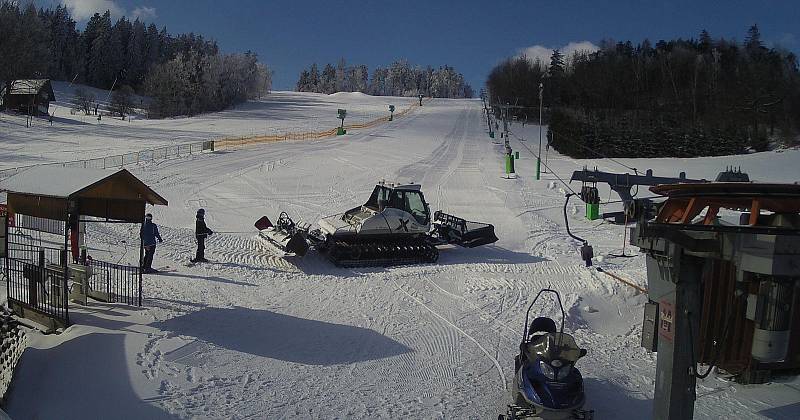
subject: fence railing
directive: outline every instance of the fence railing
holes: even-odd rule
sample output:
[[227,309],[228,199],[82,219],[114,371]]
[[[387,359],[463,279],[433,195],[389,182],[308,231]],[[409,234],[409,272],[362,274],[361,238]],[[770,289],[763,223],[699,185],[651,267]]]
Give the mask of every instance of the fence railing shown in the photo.
[[[336,135],[337,127],[328,130],[316,131],[291,132],[268,135],[259,135],[245,136],[238,138],[229,138],[215,141],[215,149],[221,150],[271,142],[291,140],[313,140],[320,139]],[[359,129],[370,128],[389,121],[389,115],[383,115],[378,117],[359,122],[343,124],[345,129]],[[413,102],[410,106],[398,112],[394,112],[394,118],[402,117],[419,107]]]
[[[37,164],[5,169],[0,169],[0,180],[7,178],[32,167],[47,166],[59,167],[104,169],[117,168],[144,163],[187,156],[215,150],[230,149],[252,145],[279,141],[296,140],[316,140],[336,135],[337,127],[327,130],[278,133],[270,135],[255,135],[204,141],[165,146],[141,151],[96,158],[71,161]],[[344,124],[344,129],[359,129],[370,128],[379,124],[389,121],[389,117],[385,115],[367,121]],[[395,118],[404,116],[419,107],[413,102],[409,107],[394,113]]]
[[142,302],[141,287],[141,275],[139,266],[130,266],[105,262],[96,260],[92,260],[89,264],[91,268],[91,274],[88,281],[89,290],[88,294],[94,298],[108,302],[123,303],[134,306],[141,306]]
[[215,141],[206,141],[167,146],[122,154],[89,159],[61,162],[48,163],[23,166],[0,170],[0,180],[7,178],[32,167],[40,167],[45,166],[75,168],[85,168],[102,169],[121,168],[132,165],[187,156],[201,153],[205,151],[213,151]]
[[69,323],[68,312],[68,287],[65,273],[63,267],[55,264],[42,266],[23,260],[8,258],[6,270],[8,299],[11,305],[17,304],[45,315],[59,319],[65,323]]

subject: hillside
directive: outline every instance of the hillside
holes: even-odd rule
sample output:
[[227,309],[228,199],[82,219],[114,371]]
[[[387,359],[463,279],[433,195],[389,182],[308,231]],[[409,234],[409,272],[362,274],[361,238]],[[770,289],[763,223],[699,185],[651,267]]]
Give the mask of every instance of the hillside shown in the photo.
[[[99,122],[94,114],[89,116],[71,112],[74,90],[80,86],[93,94],[102,110],[108,110],[108,91],[62,82],[53,82],[56,99],[49,112],[54,115],[52,127],[46,118],[34,118],[32,127],[25,127],[25,116],[6,112],[0,114],[0,169],[18,166],[101,157],[169,145],[230,137],[279,134],[291,132],[323,131],[338,126],[337,109],[342,107],[348,111],[346,122],[362,122],[388,115],[388,104],[394,104],[399,111],[415,103],[414,98],[376,97],[365,95],[330,95],[276,91],[259,100],[247,102],[231,110],[195,116],[150,120],[139,114],[125,120],[105,115]],[[136,97],[134,103],[146,102],[146,98]]]

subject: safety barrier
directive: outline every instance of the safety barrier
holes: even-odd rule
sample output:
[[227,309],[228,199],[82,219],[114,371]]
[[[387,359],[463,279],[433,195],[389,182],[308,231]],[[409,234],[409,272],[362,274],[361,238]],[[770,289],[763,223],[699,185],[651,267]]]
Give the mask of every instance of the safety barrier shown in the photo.
[[[214,146],[216,150],[230,149],[259,144],[279,141],[294,140],[316,140],[333,136],[337,133],[337,128],[333,128],[329,130],[304,132],[290,132],[281,134],[265,135],[245,136],[237,138],[227,138],[214,141]],[[355,123],[349,123],[344,125],[344,129],[361,129],[370,128],[389,121],[389,116],[385,115],[368,121]],[[410,106],[401,111],[393,113],[395,118],[403,116],[420,107],[413,102]],[[429,102],[432,98],[426,98],[425,103]]]

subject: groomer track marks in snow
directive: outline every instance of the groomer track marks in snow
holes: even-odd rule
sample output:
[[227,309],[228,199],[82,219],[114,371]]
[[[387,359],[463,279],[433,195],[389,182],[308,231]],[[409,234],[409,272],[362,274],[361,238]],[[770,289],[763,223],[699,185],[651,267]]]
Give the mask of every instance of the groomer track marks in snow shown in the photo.
[[[103,390],[115,398],[135,398],[136,404],[125,407],[133,418],[496,418],[510,401],[504,387],[513,375],[513,361],[506,358],[519,347],[519,314],[539,288],[550,286],[560,290],[568,316],[566,327],[591,354],[581,361],[589,407],[596,410],[596,418],[637,418],[650,411],[656,358],[639,347],[642,297],[609,277],[584,268],[575,252],[576,243],[563,233],[563,194],[546,180],[535,182],[535,162],[522,147],[517,180],[502,179],[502,148],[488,139],[477,101],[434,100],[406,118],[344,136],[316,141],[280,142],[131,168],[137,175],[177,205],[155,210],[165,241],[157,252],[155,266],[177,266],[177,272],[144,276],[145,309],[125,317],[109,318],[105,311],[93,312],[86,320],[125,328],[88,335],[103,341],[124,334],[124,354],[132,390],[122,387]],[[468,219],[494,223],[499,241],[488,247],[453,250],[443,247],[436,265],[347,269],[335,268],[321,256],[307,255],[301,262],[257,250],[252,222],[263,215],[288,211],[302,221],[312,221],[359,206],[381,177],[390,182],[423,182],[432,206]],[[67,364],[63,363],[26,383],[17,382],[10,407],[34,407],[43,419],[84,412],[92,397],[76,392],[59,400],[58,414],[41,414],[53,406],[42,391]],[[764,404],[745,400],[752,390],[709,382],[703,386],[720,391],[698,399],[698,418],[755,417]],[[800,179],[795,164],[800,152],[776,154],[679,161],[691,177],[713,177],[716,173],[715,163],[736,164],[766,160],[769,164],[743,166],[760,168],[790,168],[786,179]],[[137,259],[136,246],[119,242],[138,233],[119,226],[95,226],[88,233],[105,259]],[[193,215],[198,207],[206,208],[218,233],[208,240],[208,256],[218,263],[181,267],[194,248]],[[572,228],[592,236],[598,256],[620,247],[620,228],[588,221],[569,212]],[[602,262],[638,283],[644,279],[644,266],[640,258]],[[565,174],[585,164],[550,152],[552,168]],[[88,382],[105,373],[88,364],[79,371]],[[78,363],[103,355],[106,347],[87,348]],[[658,160],[654,171],[666,173],[677,165],[677,160]],[[65,343],[36,348],[55,358]],[[514,125],[515,132],[528,130],[538,136],[538,128]],[[281,117],[303,119],[288,112]]]

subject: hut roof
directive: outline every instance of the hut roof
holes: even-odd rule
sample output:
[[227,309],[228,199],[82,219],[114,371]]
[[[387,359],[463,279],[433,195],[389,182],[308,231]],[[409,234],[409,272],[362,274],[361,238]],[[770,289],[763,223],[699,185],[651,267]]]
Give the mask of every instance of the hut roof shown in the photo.
[[11,82],[8,95],[38,95],[43,89],[48,95],[48,101],[54,101],[55,97],[50,80],[51,79],[19,79]]
[[0,190],[8,191],[9,207],[20,213],[53,219],[63,218],[71,202],[77,203],[81,214],[119,220],[138,221],[144,217],[144,204],[159,205],[168,205],[166,200],[125,169],[115,170],[68,168],[56,166],[42,166],[29,169],[0,182]]

